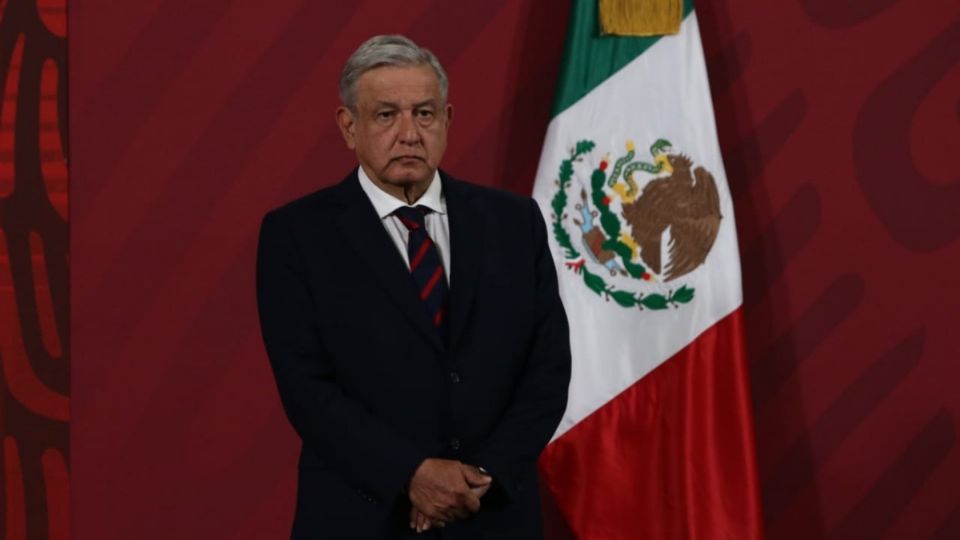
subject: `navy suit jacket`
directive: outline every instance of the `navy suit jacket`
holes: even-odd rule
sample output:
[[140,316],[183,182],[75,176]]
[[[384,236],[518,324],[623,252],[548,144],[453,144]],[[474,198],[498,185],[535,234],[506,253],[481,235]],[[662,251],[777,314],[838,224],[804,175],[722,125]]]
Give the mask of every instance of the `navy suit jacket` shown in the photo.
[[292,538],[369,540],[415,536],[408,526],[410,505],[406,486],[419,464],[428,457],[445,457],[484,467],[494,477],[494,486],[483,499],[480,513],[432,533],[450,539],[540,539],[540,504],[535,461],[557,427],[565,406],[570,373],[569,331],[541,213],[531,199],[459,181],[441,172],[449,219],[451,259],[448,334],[443,337],[431,323],[403,259],[359,185],[355,170],[344,181],[266,213],[261,227],[257,261],[257,295],[262,334],[286,414],[303,441]]

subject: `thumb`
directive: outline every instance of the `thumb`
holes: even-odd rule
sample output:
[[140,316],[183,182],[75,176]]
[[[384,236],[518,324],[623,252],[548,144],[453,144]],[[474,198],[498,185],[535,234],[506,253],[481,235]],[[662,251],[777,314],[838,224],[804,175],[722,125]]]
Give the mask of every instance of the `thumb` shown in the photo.
[[490,475],[480,472],[478,468],[468,465],[463,465],[462,469],[464,477],[468,484],[472,487],[476,487],[488,485],[492,482],[492,478]]

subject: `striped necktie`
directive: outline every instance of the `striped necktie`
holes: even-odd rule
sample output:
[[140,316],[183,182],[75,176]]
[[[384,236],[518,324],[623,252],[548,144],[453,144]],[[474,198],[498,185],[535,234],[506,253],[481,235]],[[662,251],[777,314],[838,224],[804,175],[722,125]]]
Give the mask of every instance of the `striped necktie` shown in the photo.
[[433,323],[442,332],[445,326],[445,322],[448,288],[440,255],[425,226],[425,214],[431,210],[423,206],[397,208],[394,213],[409,231],[407,247],[410,272],[419,293],[419,297],[424,304]]

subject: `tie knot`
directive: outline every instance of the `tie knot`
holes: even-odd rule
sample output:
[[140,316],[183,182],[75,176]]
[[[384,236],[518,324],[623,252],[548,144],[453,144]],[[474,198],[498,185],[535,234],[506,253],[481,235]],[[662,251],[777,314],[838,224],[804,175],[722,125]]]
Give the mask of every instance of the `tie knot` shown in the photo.
[[420,206],[412,207],[406,206],[395,209],[394,213],[406,227],[408,231],[412,231],[424,228],[425,224],[425,215],[430,212],[430,209],[424,206]]

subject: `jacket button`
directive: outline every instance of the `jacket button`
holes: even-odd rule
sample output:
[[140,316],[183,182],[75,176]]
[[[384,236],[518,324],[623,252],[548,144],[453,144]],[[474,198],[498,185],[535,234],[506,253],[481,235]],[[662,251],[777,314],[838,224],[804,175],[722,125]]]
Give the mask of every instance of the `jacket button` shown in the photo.
[[378,504],[378,500],[373,496],[367,493],[362,489],[357,488],[356,492],[361,498],[367,502],[375,505]]
[[461,380],[459,373],[455,371],[451,371],[449,375],[450,381],[454,384],[458,384],[462,381]]
[[460,441],[458,438],[455,437],[450,440],[449,444],[451,448],[455,451],[459,450],[461,446]]

